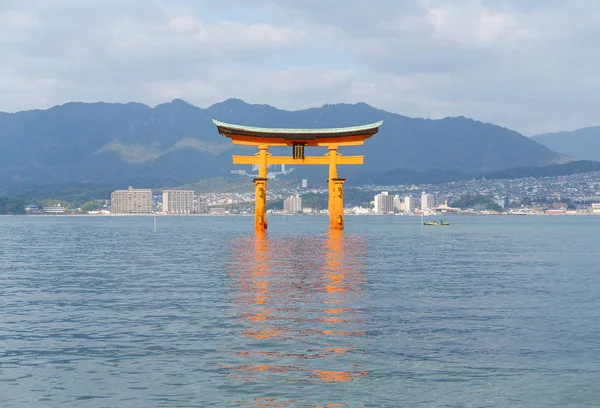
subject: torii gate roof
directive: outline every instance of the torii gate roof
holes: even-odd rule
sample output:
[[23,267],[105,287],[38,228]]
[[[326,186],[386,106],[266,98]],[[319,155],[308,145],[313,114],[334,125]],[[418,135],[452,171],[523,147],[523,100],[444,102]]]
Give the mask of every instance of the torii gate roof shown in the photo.
[[300,143],[308,145],[316,145],[322,142],[329,142],[334,143],[338,142],[361,141],[376,134],[383,121],[365,125],[349,127],[335,128],[310,128],[306,129],[290,128],[267,128],[238,125],[225,123],[213,119],[213,123],[217,126],[218,132],[222,135],[238,141],[273,144],[287,144]]

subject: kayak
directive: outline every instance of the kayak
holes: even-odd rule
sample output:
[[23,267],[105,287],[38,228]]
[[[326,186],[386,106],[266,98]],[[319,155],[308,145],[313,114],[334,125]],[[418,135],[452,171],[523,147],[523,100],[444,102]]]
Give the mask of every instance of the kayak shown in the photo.
[[424,225],[429,226],[447,226],[451,224],[447,222],[442,222],[434,221],[432,222],[424,222]]

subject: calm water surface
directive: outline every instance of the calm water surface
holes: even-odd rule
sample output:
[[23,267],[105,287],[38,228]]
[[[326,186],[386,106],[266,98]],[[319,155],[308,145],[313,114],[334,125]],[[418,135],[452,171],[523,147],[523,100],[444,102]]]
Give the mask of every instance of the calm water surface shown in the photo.
[[600,268],[598,264],[600,217],[454,217],[450,227],[422,227],[417,217],[349,217],[344,233],[328,233],[328,218],[316,217],[271,217],[269,234],[254,236],[251,217],[159,217],[155,231],[151,217],[0,217],[0,407],[196,407],[200,406],[295,407],[437,407],[600,407]]

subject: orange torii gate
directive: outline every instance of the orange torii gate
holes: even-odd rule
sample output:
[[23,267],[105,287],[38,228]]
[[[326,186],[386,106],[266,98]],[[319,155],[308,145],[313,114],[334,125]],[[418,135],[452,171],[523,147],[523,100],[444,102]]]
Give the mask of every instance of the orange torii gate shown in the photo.
[[[382,122],[359,126],[340,128],[308,129],[274,128],[262,128],[229,124],[213,120],[220,134],[231,139],[233,144],[257,146],[259,152],[253,156],[245,156],[233,155],[233,164],[251,164],[259,166],[258,178],[254,178],[255,190],[255,230],[260,231],[267,229],[266,210],[267,165],[302,165],[306,164],[323,165],[329,165],[329,177],[328,181],[329,197],[328,207],[330,218],[330,229],[344,230],[343,201],[343,184],[345,179],[338,177],[337,165],[363,164],[364,156],[342,156],[338,151],[339,146],[355,146],[364,144],[364,140],[371,137],[377,133]],[[293,146],[292,156],[273,156],[267,152],[270,146]],[[329,152],[323,156],[304,156],[304,150],[305,146],[318,146],[327,147]]]

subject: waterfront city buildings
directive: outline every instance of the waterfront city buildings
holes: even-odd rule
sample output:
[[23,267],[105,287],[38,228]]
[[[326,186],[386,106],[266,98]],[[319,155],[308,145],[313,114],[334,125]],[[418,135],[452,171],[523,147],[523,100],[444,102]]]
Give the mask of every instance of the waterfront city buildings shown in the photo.
[[403,198],[399,196],[401,195],[396,194],[393,199],[394,207],[394,212],[399,212],[404,211],[404,205]]
[[[588,173],[539,178],[527,178],[510,180],[502,179],[477,179],[436,184],[367,185],[348,188],[344,203],[348,214],[377,214],[375,207],[364,204],[383,191],[387,191],[390,196],[398,195],[404,201],[400,206],[400,213],[413,214],[420,212],[421,191],[435,197],[435,206],[426,212],[452,212],[481,213],[500,212],[481,209],[486,206],[460,205],[456,202],[467,196],[484,196],[499,204],[505,204],[504,212],[511,214],[548,214],[545,210],[565,210],[565,214],[582,213],[592,213],[600,215],[600,206],[591,204],[600,204],[600,172]],[[203,213],[212,213],[211,207],[224,208],[230,214],[252,214],[256,194],[253,190],[241,192],[204,192],[197,197],[196,212]],[[299,183],[294,186],[269,189],[266,193],[268,202],[280,202],[291,196],[307,194],[314,196],[327,196],[328,191],[326,186],[315,185],[305,189]],[[321,200],[309,203],[304,199],[303,206],[311,207],[313,213],[327,212]],[[26,211],[31,214],[43,213],[43,206],[38,202],[38,210],[31,206]],[[155,204],[161,201],[162,192],[155,199]],[[282,208],[269,210],[275,212],[282,211]],[[552,211],[549,213],[562,213],[559,211]],[[465,207],[461,209],[453,207]]]
[[26,214],[42,214],[43,212],[43,207],[41,210],[38,205],[30,204],[25,206],[25,210]]
[[62,214],[66,213],[66,209],[67,208],[63,207],[60,203],[56,205],[44,206],[43,208],[43,212],[49,214]]
[[403,210],[406,212],[414,212],[417,208],[417,204],[415,199],[411,196],[406,196],[404,197],[404,201]]
[[421,210],[432,209],[434,206],[434,196],[430,194],[426,194],[424,191],[421,196]]
[[209,205],[207,197],[199,196],[197,198],[196,210],[198,212],[196,213],[205,214],[209,213]]
[[153,209],[152,200],[152,193],[151,189],[134,189],[130,186],[127,190],[116,190],[111,195],[111,213],[120,214],[145,214],[152,213]]
[[291,196],[284,200],[283,207],[284,205],[284,211],[288,212],[289,213],[295,213],[302,212],[302,199],[300,195],[296,194],[296,195]]
[[190,214],[195,213],[194,196],[194,190],[163,190],[163,212],[170,214]]
[[388,192],[384,191],[374,197],[375,206],[374,207],[375,213],[380,214],[394,214],[394,196],[389,195]]

